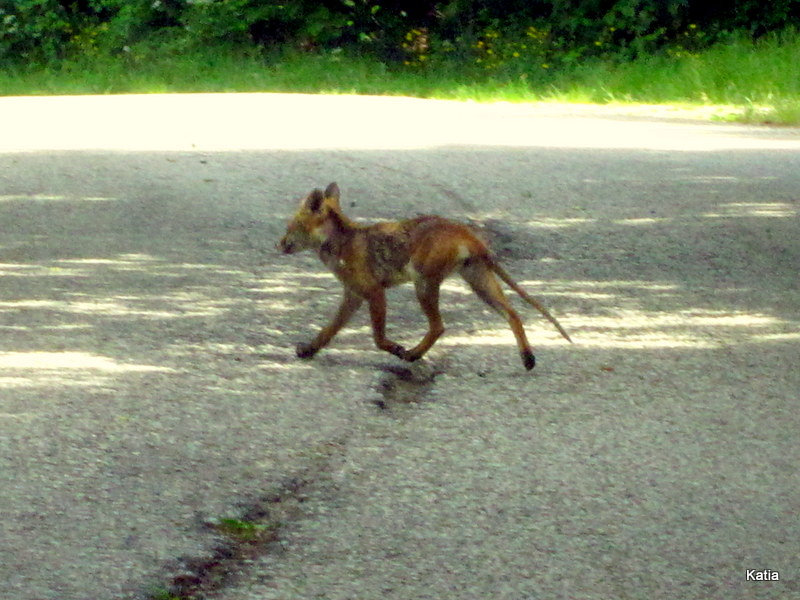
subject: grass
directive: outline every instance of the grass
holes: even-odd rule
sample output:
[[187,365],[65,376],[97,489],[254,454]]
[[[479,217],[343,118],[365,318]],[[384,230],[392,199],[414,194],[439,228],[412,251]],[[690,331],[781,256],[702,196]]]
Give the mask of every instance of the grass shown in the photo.
[[756,43],[742,38],[712,47],[701,53],[672,57],[666,55],[654,56],[615,66],[605,62],[577,69],[561,82],[564,87],[588,93],[587,99],[596,102],[620,101],[625,102],[705,104],[735,106],[738,120],[779,124],[800,124],[800,73],[796,66],[800,60],[800,35],[771,36]]
[[247,520],[231,519],[222,519],[215,528],[221,533],[239,543],[248,543],[263,542],[273,538],[280,524],[276,522],[272,522],[265,524]]
[[181,598],[172,594],[168,589],[157,588],[148,593],[147,600],[181,600]]
[[135,48],[118,57],[97,57],[64,63],[57,68],[42,67],[0,71],[0,95],[100,94],[190,92],[288,92],[395,95],[462,100],[528,102],[543,101],[606,103],[634,103],[729,107],[727,112],[740,121],[780,124],[800,124],[800,33],[784,31],[755,42],[742,36],[699,52],[672,51],[627,62],[597,59],[579,64],[569,64],[543,71],[538,64],[531,67],[532,77],[501,67],[492,72],[481,71],[472,65],[442,63],[419,70],[390,67],[373,58],[348,55],[341,51],[318,54],[288,53],[266,59],[261,55],[219,49],[187,52],[164,47]]

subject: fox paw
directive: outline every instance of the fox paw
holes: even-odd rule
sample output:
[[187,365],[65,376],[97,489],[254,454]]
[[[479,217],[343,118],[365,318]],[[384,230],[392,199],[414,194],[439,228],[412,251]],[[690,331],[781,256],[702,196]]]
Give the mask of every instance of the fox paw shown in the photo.
[[403,360],[411,362],[417,358],[411,358],[409,352],[405,348],[398,344],[393,344],[391,347],[387,348],[388,352],[394,355]]
[[532,370],[536,364],[535,357],[530,351],[522,352],[522,359],[524,366],[527,370]]
[[312,358],[316,354],[317,350],[313,345],[309,343],[305,343],[301,342],[296,345],[296,355],[300,358]]
[[402,359],[408,362],[414,362],[420,359],[421,355],[414,353],[410,351],[404,350],[402,356],[400,356]]

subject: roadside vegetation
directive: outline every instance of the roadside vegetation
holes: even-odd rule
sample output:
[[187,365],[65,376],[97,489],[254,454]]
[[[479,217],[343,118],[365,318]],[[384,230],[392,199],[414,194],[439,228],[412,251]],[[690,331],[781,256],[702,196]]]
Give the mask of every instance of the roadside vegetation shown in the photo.
[[482,101],[549,101],[722,106],[727,114],[746,121],[800,124],[800,6],[788,0],[769,3],[741,0],[726,8],[711,7],[701,0],[636,0],[560,2],[556,0],[453,0],[446,2],[347,0],[310,1],[226,0],[0,0],[0,95],[258,91],[400,95]]

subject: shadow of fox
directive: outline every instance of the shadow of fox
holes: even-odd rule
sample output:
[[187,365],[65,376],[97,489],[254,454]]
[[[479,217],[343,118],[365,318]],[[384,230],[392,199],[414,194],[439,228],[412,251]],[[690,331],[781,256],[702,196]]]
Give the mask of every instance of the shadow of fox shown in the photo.
[[[476,236],[468,226],[433,215],[420,216],[405,220],[364,225],[353,222],[342,212],[339,201],[340,191],[336,183],[331,183],[325,190],[315,189],[301,201],[298,211],[289,223],[285,234],[276,247],[286,254],[315,249],[322,261],[344,285],[344,296],[336,314],[311,342],[297,344],[297,357],[310,358],[330,342],[366,299],[369,307],[374,342],[378,348],[407,361],[416,361],[424,355],[445,331],[439,309],[439,293],[442,280],[457,271],[481,299],[506,318],[515,336],[523,364],[528,371],[535,366],[535,358],[527,339],[520,317],[510,305],[495,275],[547,318],[567,341],[572,341],[566,331],[541,303],[526,293],[495,260],[486,244]],[[420,305],[428,321],[428,331],[417,345],[409,350],[386,337],[386,288],[413,281]]]

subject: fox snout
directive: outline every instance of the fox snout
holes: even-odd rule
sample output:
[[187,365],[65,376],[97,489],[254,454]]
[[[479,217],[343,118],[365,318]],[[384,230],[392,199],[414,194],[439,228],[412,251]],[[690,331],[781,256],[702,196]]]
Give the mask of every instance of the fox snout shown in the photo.
[[285,254],[292,254],[316,248],[319,245],[315,239],[309,232],[305,224],[299,224],[296,222],[292,222],[276,246],[278,250]]

